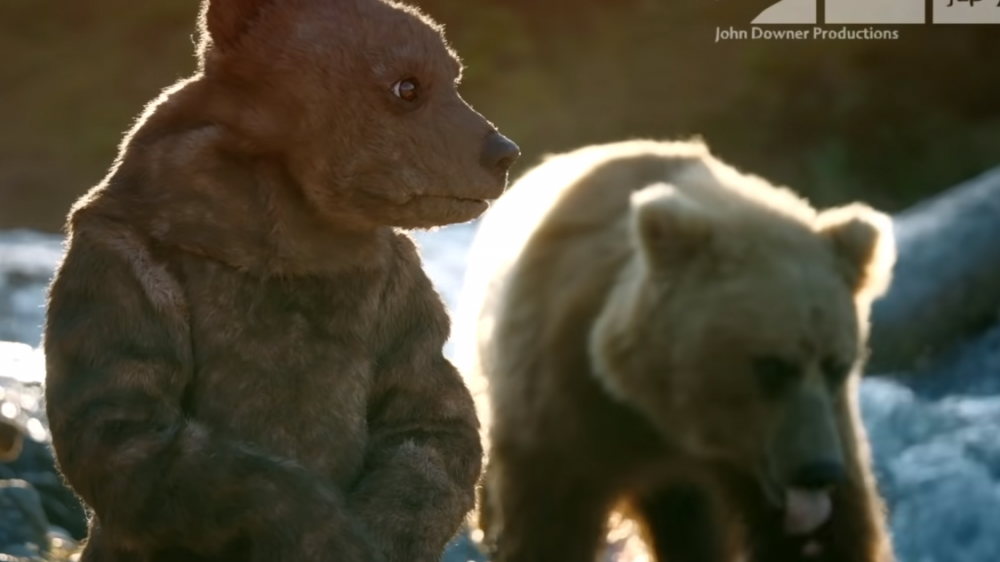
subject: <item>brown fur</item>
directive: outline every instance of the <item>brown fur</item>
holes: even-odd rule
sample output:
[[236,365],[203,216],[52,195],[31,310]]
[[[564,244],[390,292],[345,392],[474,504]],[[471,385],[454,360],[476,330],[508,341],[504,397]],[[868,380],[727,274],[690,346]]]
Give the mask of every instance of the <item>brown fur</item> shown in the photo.
[[[721,164],[699,143],[632,141],[589,147],[548,159],[522,177],[485,217],[472,248],[456,331],[459,366],[475,390],[489,447],[477,518],[483,540],[499,562],[591,561],[601,545],[610,513],[620,508],[637,520],[656,560],[675,562],[723,562],[745,555],[755,562],[801,561],[806,539],[785,534],[775,486],[790,485],[799,464],[827,458],[841,459],[847,476],[832,492],[833,516],[809,538],[822,546],[818,562],[890,562],[893,557],[871,471],[868,444],[856,403],[858,372],[862,363],[869,304],[888,284],[894,248],[885,216],[859,204],[818,213],[792,193]],[[767,390],[754,366],[757,356],[788,357],[800,370],[778,390]]]
[[[63,476],[93,512],[83,562],[249,561],[254,562],[435,562],[473,504],[482,453],[473,401],[457,372],[441,353],[451,327],[442,302],[424,273],[413,241],[395,228],[433,226],[473,219],[502,191],[517,148],[461,100],[455,89],[460,65],[431,21],[413,10],[377,0],[213,0],[203,13],[202,71],[167,91],[150,107],[124,142],[119,159],[104,182],[79,201],[69,217],[67,253],[50,288],[44,343],[47,360],[46,398],[55,454]],[[393,84],[415,76],[422,94],[412,102],[394,95]]]

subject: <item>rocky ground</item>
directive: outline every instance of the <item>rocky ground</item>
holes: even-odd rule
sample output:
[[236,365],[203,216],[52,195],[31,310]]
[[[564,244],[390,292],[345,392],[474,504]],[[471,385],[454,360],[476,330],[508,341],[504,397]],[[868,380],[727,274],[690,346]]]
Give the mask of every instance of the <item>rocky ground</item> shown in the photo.
[[[1000,316],[995,326],[963,343],[914,375],[914,382],[903,385],[894,377],[871,377],[862,384],[863,415],[874,444],[876,470],[890,509],[891,524],[900,562],[995,562],[1000,556]],[[84,532],[83,514],[70,493],[60,483],[52,467],[40,388],[43,372],[40,354],[32,347],[38,345],[44,313],[44,289],[61,254],[61,238],[28,232],[0,232],[0,340],[14,343],[0,344],[0,423],[13,424],[24,433],[23,450],[14,461],[0,463],[0,560],[65,559]],[[451,308],[456,304],[467,248],[476,226],[461,225],[419,235],[428,271]],[[443,562],[486,561],[463,534],[448,547]],[[615,543],[608,557],[619,561],[630,560],[626,543]]]

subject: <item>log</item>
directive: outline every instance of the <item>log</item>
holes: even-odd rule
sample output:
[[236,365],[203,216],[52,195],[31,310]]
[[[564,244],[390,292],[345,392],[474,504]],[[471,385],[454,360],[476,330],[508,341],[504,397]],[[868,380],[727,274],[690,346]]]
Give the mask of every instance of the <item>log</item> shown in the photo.
[[898,251],[893,280],[887,294],[873,304],[870,343],[871,354],[866,371],[873,374],[891,374],[895,372],[910,371],[934,357],[939,352],[975,331],[997,321],[1000,310],[1000,166],[945,191],[892,217]]

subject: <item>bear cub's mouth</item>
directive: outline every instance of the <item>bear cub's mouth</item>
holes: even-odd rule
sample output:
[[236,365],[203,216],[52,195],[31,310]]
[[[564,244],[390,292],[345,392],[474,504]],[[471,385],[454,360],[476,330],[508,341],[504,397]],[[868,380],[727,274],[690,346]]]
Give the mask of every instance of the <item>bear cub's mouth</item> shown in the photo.
[[429,195],[423,197],[435,200],[448,202],[453,206],[464,210],[464,212],[481,213],[488,209],[494,199],[475,198],[446,195]]
[[416,198],[444,200],[468,204],[485,204],[493,199],[468,197],[452,195],[430,194],[416,196]]

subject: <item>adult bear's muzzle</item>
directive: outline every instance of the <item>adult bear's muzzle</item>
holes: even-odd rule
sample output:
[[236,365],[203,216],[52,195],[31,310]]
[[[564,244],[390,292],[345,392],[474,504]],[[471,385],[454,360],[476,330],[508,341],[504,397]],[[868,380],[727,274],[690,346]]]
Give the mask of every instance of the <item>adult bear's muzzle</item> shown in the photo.
[[842,483],[846,477],[843,448],[837,425],[831,394],[819,380],[814,385],[805,380],[802,385],[790,392],[784,399],[784,405],[772,436],[768,462],[770,476],[781,489],[785,518],[785,531],[791,534],[808,534],[826,522],[832,514],[831,490]]

